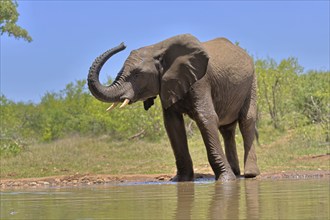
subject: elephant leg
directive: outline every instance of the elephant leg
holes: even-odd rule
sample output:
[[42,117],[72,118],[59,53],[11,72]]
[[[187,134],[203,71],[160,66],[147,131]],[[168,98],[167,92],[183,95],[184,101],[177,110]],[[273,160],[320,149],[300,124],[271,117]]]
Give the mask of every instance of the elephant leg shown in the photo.
[[164,122],[167,133],[176,159],[177,175],[171,180],[176,181],[193,181],[194,175],[193,170],[193,166],[191,158],[189,153],[187,140],[184,122],[182,114],[174,111],[164,109],[163,112],[164,118]]
[[238,158],[236,146],[235,135],[235,131],[237,123],[237,121],[236,121],[233,123],[225,126],[221,126],[220,129],[219,129],[222,135],[224,140],[225,150],[226,156],[229,163],[235,175],[238,176],[240,175],[239,159]]
[[[234,175],[222,149],[219,137],[218,122],[218,117],[215,112],[213,113],[207,112],[205,113],[199,113],[196,119],[197,124],[200,130],[204,143],[206,147],[208,159],[211,166],[214,172],[216,181],[219,179],[223,181],[234,180],[236,175]],[[212,109],[211,107],[206,109]]]
[[256,119],[253,113],[252,108],[250,108],[250,110],[244,115],[239,119],[239,127],[242,134],[244,145],[244,176],[249,178],[250,177],[254,177],[260,174],[259,167],[258,169],[257,162],[257,158],[255,150],[254,140],[256,132],[256,126],[255,128]]

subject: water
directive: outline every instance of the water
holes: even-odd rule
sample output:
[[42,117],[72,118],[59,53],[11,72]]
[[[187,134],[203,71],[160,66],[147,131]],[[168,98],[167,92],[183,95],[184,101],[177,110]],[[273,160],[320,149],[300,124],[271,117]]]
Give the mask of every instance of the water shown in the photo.
[[140,183],[73,188],[53,188],[0,191],[1,200],[0,219],[104,219],[326,219],[330,219],[329,204],[329,197],[330,191],[328,179],[306,180],[246,180],[243,179],[228,183],[217,183],[209,180],[192,183]]

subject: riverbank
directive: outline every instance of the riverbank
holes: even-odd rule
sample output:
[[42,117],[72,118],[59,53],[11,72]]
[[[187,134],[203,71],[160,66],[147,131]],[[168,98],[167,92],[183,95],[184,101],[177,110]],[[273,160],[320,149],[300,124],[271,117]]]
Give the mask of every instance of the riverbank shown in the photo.
[[[163,174],[119,175],[107,175],[81,174],[77,174],[73,175],[53,176],[49,177],[35,178],[7,179],[0,179],[0,189],[2,190],[6,189],[25,188],[36,188],[59,187],[76,187],[87,186],[100,185],[104,184],[113,185],[127,183],[162,182],[166,182],[170,181],[173,175],[169,174]],[[295,179],[299,180],[306,179],[313,179],[328,178],[330,181],[330,171],[324,171],[319,170],[315,171],[284,171],[276,173],[263,173],[259,176],[253,179],[260,180],[267,180]],[[214,176],[209,173],[196,173],[195,176],[195,180],[213,180]]]
[[[157,142],[150,142],[142,140],[133,141],[128,140],[116,141],[109,136],[99,137],[82,137],[76,136],[47,143],[34,144],[26,147],[19,154],[0,157],[0,188],[25,187],[46,187],[77,186],[101,184],[115,184],[125,182],[148,182],[169,181],[176,171],[174,156],[168,140],[164,139]],[[296,137],[293,132],[274,134],[269,137],[260,136],[260,144],[256,146],[259,167],[262,173],[258,178],[265,179],[298,178],[320,178],[329,177],[330,169],[330,145],[326,144],[320,144],[308,145]],[[207,159],[207,154],[203,142],[197,134],[188,139],[190,152],[194,166],[194,172],[197,173],[196,178],[202,178],[213,179],[213,173]],[[241,170],[243,173],[243,165],[244,152],[240,135],[237,139],[237,148]]]

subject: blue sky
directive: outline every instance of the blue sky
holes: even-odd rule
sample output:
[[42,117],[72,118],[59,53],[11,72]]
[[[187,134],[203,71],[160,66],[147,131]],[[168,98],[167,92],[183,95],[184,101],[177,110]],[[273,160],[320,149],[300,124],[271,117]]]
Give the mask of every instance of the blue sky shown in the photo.
[[105,66],[101,73],[101,81],[105,82],[108,76],[114,77],[117,73],[131,50],[156,43],[177,34],[190,33],[194,35],[201,41],[205,41],[218,37],[225,37],[233,42],[237,42],[256,58],[274,58],[277,62],[291,56],[296,57],[305,70],[329,70],[329,1],[178,1],[164,1],[160,2],[148,1],[52,1],[18,1],[18,10],[20,14],[18,24],[27,29],[34,41],[30,43],[1,35],[1,93],[11,100],[29,102],[27,101],[39,102],[42,96],[47,92],[57,92],[65,88],[68,83],[86,78],[90,65],[96,57],[106,50],[123,42],[127,45],[127,49],[112,58]]

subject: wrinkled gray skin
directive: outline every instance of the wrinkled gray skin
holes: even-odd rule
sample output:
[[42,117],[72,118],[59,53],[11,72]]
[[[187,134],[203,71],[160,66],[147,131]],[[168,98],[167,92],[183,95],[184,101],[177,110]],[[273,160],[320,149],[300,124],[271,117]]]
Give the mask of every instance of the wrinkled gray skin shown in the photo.
[[[253,61],[244,50],[224,38],[219,38],[202,43],[193,36],[188,34],[173,37],[156,44],[132,51],[114,82],[109,86],[102,86],[99,81],[99,72],[105,62],[114,54],[126,48],[123,44],[106,52],[96,59],[92,65],[88,77],[88,85],[92,94],[101,101],[117,103],[129,98],[130,104],[142,100],[147,111],[153,104],[153,100],[159,95],[161,100],[165,127],[176,159],[177,174],[172,180],[177,181],[192,181],[194,177],[192,161],[189,153],[185,128],[183,118],[184,113],[188,114],[197,123],[207,150],[208,159],[216,178],[223,181],[235,179],[235,175],[240,175],[239,162],[236,149],[235,136],[235,129],[238,122],[244,141],[244,177],[256,177],[259,173],[254,144],[256,113],[256,77],[254,73],[254,65]],[[219,137],[219,130],[224,139],[225,155],[222,149]]]

